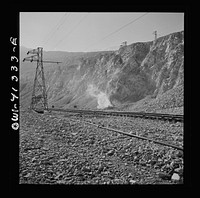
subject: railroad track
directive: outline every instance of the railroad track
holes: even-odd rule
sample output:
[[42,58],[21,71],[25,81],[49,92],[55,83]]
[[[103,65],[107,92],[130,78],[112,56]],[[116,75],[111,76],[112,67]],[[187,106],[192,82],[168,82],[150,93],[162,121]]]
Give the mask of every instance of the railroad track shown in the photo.
[[152,113],[142,112],[137,112],[119,111],[114,111],[96,110],[89,110],[71,109],[63,109],[49,108],[49,111],[69,112],[71,113],[82,114],[98,115],[102,115],[119,116],[136,117],[148,119],[156,119],[160,120],[177,121],[182,122],[184,121],[184,117],[183,115],[171,114]]
[[[140,117],[150,119],[162,119],[170,121],[179,121],[183,122],[183,115],[165,114],[156,113],[136,112],[132,112],[112,111],[102,111],[96,110],[98,111],[92,110],[88,110],[68,109],[60,109],[50,108],[48,109],[51,114],[52,111],[56,112],[65,113],[67,112],[72,113],[79,116],[80,117],[87,115],[96,116],[103,116],[107,115],[112,116],[119,116],[136,117]],[[94,123],[83,120],[75,119],[71,118],[69,119],[75,122],[83,122],[86,124],[92,125],[96,127],[104,129],[122,134],[136,138],[148,141],[154,142],[154,143],[170,147],[175,149],[182,150],[183,150],[183,148],[169,143],[160,141],[145,137],[136,135],[134,134],[115,129],[109,127],[105,127]],[[35,110],[39,113],[44,113],[44,111],[40,110]],[[61,116],[67,117],[69,117],[65,115],[63,115]]]
[[[131,132],[127,132],[120,130],[109,127],[104,126],[88,121],[79,118],[85,118],[81,116],[80,115],[79,113],[71,116],[65,114],[61,114],[61,117],[70,117],[70,120],[76,123],[83,123],[89,125],[91,125],[95,127],[100,128],[117,133],[119,133],[130,137],[139,139],[152,142],[156,144],[160,144],[161,145],[166,146],[179,150],[183,150],[183,147],[180,147],[176,145],[162,141],[160,141],[150,138],[134,134]],[[60,111],[57,109],[58,110],[53,109],[56,111],[63,112],[70,112],[68,111]],[[75,112],[71,111],[69,111],[73,113]],[[75,116],[78,115],[78,117]],[[84,115],[86,115],[85,113]]]

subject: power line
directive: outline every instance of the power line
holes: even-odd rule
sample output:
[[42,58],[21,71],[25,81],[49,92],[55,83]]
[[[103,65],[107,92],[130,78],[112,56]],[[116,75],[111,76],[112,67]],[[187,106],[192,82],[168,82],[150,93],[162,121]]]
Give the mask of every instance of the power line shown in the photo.
[[62,23],[67,13],[65,13],[56,24],[49,32],[47,35],[47,37],[52,34],[59,25],[61,23]]
[[46,42],[44,41],[49,39],[48,38],[52,33],[53,29],[54,31],[55,29],[58,25],[63,19],[65,16],[66,15],[62,16],[61,18],[55,26],[51,29],[43,40],[43,44]]
[[48,37],[46,41],[45,40],[43,44],[46,45],[47,43],[55,34],[60,28],[67,19],[69,18],[70,14],[66,17],[68,18],[65,18],[67,14],[66,12],[65,14],[59,21],[56,25],[57,26],[54,26],[51,30],[49,35],[50,35],[49,39]]
[[137,21],[149,13],[149,12],[146,13],[133,20],[126,24],[114,31],[109,34],[98,41],[96,42],[92,45],[85,49],[85,50],[89,49],[89,47],[93,46],[95,44],[99,43],[99,42],[104,40],[114,34],[118,32],[129,25]]
[[87,15],[83,16],[79,22],[74,26],[70,32],[68,32],[68,34],[63,37],[65,38],[62,38],[62,39],[58,41],[56,45],[55,44],[53,48],[54,50],[56,46],[57,47],[61,42],[62,41],[68,37],[78,26],[88,15],[89,13]]

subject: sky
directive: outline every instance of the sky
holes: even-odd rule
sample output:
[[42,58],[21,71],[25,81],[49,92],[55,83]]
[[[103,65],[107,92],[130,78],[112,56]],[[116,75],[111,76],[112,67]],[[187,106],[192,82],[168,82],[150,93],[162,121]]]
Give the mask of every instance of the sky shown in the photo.
[[165,12],[161,13],[157,12],[155,13],[151,12],[147,13],[143,12],[79,12],[20,12],[20,45],[29,48],[43,47],[44,51],[58,51],[79,52],[83,52],[107,50],[114,50],[118,49],[121,43],[125,41],[129,44],[137,42],[153,41],[154,37],[153,31],[157,31],[158,37],[184,30],[184,13],[167,13]]

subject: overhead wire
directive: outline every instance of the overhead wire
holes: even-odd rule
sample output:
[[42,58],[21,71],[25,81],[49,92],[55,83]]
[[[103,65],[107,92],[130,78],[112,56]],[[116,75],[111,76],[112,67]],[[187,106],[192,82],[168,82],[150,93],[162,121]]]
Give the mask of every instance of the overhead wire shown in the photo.
[[[66,15],[68,14],[66,12],[64,16],[62,16],[62,17],[57,24],[53,27],[49,33],[49,36],[45,37],[48,39],[44,40],[43,45],[46,45],[48,42],[55,34],[60,28],[68,18],[69,18],[70,14]],[[65,16],[67,15],[67,17]]]
[[66,35],[55,44],[57,45],[54,45],[53,50],[64,40],[78,27],[83,20],[87,17],[89,13],[85,15],[81,18],[81,20],[70,30],[72,31],[69,31],[67,35]]
[[55,31],[58,27],[63,21],[67,13],[65,13],[56,24],[54,27],[53,25],[53,27],[46,36],[47,40],[49,36],[55,32]]
[[51,35],[53,30],[55,30],[55,29],[59,23],[63,20],[64,16],[62,16],[58,22],[58,24],[57,22],[55,26],[53,26],[53,27],[45,36],[45,37],[42,42],[43,44],[44,46],[44,44],[46,41],[46,39],[47,41],[50,35]]
[[146,13],[140,16],[135,19],[134,19],[128,23],[124,25],[112,32],[101,39],[96,42],[85,49],[85,51],[89,49],[91,47],[95,45],[101,41],[105,40],[106,39],[112,35],[118,32],[129,25],[137,21],[149,13],[150,12],[146,12]]

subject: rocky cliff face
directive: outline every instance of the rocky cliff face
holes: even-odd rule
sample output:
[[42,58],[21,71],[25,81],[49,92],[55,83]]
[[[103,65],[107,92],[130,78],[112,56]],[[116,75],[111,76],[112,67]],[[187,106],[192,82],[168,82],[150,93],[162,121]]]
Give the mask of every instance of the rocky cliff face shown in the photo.
[[[77,106],[77,108],[88,108],[93,109],[116,108],[121,109],[125,107],[135,106],[145,100],[150,104],[154,101],[157,101],[168,92],[173,93],[173,90],[183,88],[184,76],[184,32],[182,31],[158,38],[154,43],[153,41],[144,43],[138,42],[121,48],[117,51],[80,54],[75,57],[74,56],[72,61],[67,60],[67,62],[63,56],[64,63],[59,66],[53,67],[48,67],[45,72],[48,95],[49,105],[53,105],[57,107],[67,108]],[[31,88],[33,82],[28,79],[22,78],[21,81],[21,101],[26,105],[30,104]],[[183,92],[181,92],[179,96],[173,96],[177,101],[180,96],[183,99]],[[178,106],[175,100],[173,106],[172,104],[169,108]],[[179,106],[183,106],[183,100],[178,105]],[[159,108],[163,108],[162,104]]]

